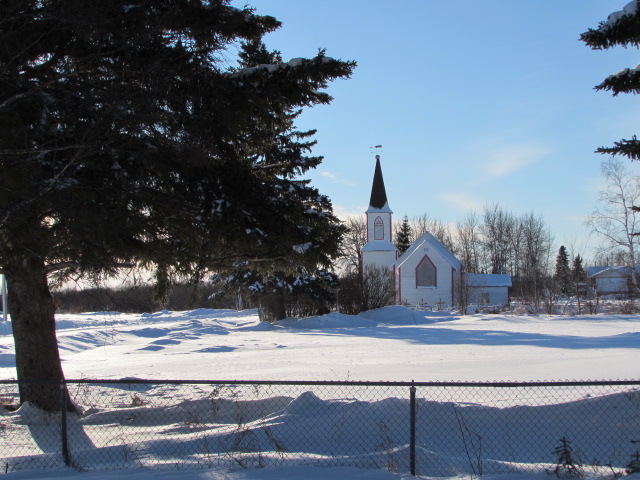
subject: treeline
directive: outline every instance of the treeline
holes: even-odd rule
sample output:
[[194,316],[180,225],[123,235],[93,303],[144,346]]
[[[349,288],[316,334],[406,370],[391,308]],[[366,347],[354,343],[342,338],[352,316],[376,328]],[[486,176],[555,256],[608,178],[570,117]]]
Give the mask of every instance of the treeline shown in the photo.
[[[76,291],[62,290],[55,293],[60,312],[107,311],[140,312],[162,309],[183,310],[198,308],[259,308],[267,321],[290,316],[309,316],[334,311],[351,314],[389,304],[394,300],[393,279],[382,271],[364,278],[361,273],[360,251],[366,242],[366,221],[364,217],[347,219],[346,224],[348,229],[341,244],[340,255],[335,264],[335,273],[321,278],[297,275],[278,275],[271,277],[253,278],[244,286],[241,281],[226,285],[209,281],[197,284],[176,283],[168,297],[163,302],[155,301],[152,286],[141,284],[116,288],[97,287]],[[550,229],[541,216],[531,213],[517,215],[497,205],[486,206],[481,214],[471,212],[455,224],[448,224],[424,214],[412,219],[404,218],[394,223],[394,238],[399,249],[402,253],[418,238],[426,232],[431,233],[459,258],[467,272],[478,273],[509,274],[513,280],[512,296],[538,305],[551,294],[570,293],[564,274],[558,274],[556,250]],[[577,259],[582,262],[580,255],[562,247],[562,252],[570,266]]]
[[363,283],[358,276],[350,275],[339,278],[339,282],[319,288],[314,292],[291,292],[285,283],[281,288],[272,288],[260,293],[250,286],[239,286],[231,290],[224,291],[219,284],[209,281],[196,284],[176,283],[170,288],[170,293],[164,301],[160,301],[155,297],[153,285],[130,285],[110,286],[106,285],[77,289],[59,289],[54,292],[54,300],[58,313],[104,312],[139,313],[157,311],[163,309],[178,311],[200,308],[223,309],[259,309],[262,320],[273,321],[288,317],[306,317],[336,311],[347,314],[356,314],[362,311],[383,306],[389,304],[393,298],[393,286],[391,277],[381,272]]
[[73,313],[107,311],[130,313],[154,312],[164,308],[175,311],[188,310],[196,308],[236,308],[237,304],[230,298],[218,299],[211,297],[215,290],[208,283],[194,284],[179,283],[172,286],[171,291],[164,302],[158,301],[154,295],[154,289],[152,285],[146,285],[96,286],[79,289],[61,289],[54,291],[54,300],[58,311],[64,313]]

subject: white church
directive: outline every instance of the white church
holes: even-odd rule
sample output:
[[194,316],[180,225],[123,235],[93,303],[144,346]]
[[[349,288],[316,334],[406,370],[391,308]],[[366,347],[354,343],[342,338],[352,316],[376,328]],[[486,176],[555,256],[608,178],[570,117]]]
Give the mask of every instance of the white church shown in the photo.
[[401,257],[393,242],[392,212],[388,203],[381,168],[379,154],[377,156],[369,207],[366,212],[367,232],[367,241],[361,250],[361,259],[363,274],[373,267],[390,269],[393,273],[396,303],[428,307],[435,310],[453,308],[459,305],[463,291],[468,304],[501,305],[508,303],[511,280],[510,275],[463,273],[463,265],[446,247],[431,234],[427,232],[415,241]]

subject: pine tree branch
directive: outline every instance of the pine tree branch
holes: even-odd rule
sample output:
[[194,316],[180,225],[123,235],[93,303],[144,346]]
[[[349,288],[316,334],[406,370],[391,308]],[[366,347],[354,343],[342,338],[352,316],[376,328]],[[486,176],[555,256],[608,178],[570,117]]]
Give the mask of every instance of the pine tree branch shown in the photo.
[[613,96],[617,96],[620,93],[631,93],[636,94],[640,93],[640,72],[637,67],[633,69],[628,68],[606,78],[602,83],[595,87],[596,91],[604,90],[613,91]]
[[615,147],[601,147],[596,150],[596,153],[606,154],[615,156],[618,155],[624,156],[632,160],[640,160],[640,142],[635,135],[630,140],[624,139],[614,143]]
[[615,12],[610,15],[607,21],[600,23],[597,29],[590,29],[586,32],[580,35],[580,40],[584,42],[594,50],[607,49],[617,45],[626,47],[627,45],[640,46],[640,16],[638,15],[637,0],[636,1],[636,6],[619,12]]
[[62,151],[95,147],[97,145],[87,144],[73,144],[71,145],[67,145],[56,147],[45,148],[23,149],[10,149],[0,150],[0,155],[14,156],[23,155],[43,155],[55,152],[62,152]]

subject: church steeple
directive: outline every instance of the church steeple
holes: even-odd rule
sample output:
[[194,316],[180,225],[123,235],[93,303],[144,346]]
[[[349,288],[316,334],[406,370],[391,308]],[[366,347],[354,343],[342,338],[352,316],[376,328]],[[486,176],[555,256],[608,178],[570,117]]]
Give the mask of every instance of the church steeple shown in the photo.
[[367,220],[367,243],[361,248],[362,260],[362,269],[363,275],[370,267],[380,267],[390,269],[397,258],[397,249],[392,242],[392,212],[388,204],[386,192],[380,164],[380,156],[376,155],[376,163],[372,187],[369,207],[365,213]]
[[370,201],[370,207],[378,209],[382,209],[387,203],[387,199],[385,187],[381,169],[380,160],[380,156],[376,154],[376,163],[372,187]]

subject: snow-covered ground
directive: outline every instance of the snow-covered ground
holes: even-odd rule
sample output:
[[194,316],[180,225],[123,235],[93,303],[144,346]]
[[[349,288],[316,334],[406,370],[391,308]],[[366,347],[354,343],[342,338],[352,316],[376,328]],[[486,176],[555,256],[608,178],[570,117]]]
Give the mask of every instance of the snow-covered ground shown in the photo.
[[[125,314],[104,312],[57,316],[58,336],[66,378],[119,378],[125,375],[153,379],[270,380],[497,381],[628,379],[640,379],[640,316],[619,315],[570,317],[564,316],[474,315],[462,316],[446,312],[416,312],[396,306],[350,316],[334,313],[320,317],[282,321],[275,325],[259,322],[256,311],[206,310],[144,314]],[[0,378],[15,378],[13,347],[10,324],[0,324]]]
[[[58,337],[66,378],[123,378],[206,380],[268,380],[471,381],[595,380],[640,379],[640,317],[619,315],[579,316],[459,315],[447,312],[415,312],[403,307],[388,307],[354,316],[335,314],[301,320],[289,319],[274,325],[259,322],[256,311],[202,310],[135,315],[104,312],[57,316]],[[286,468],[247,470],[126,471],[133,480],[186,478],[216,480],[291,478],[395,479],[412,477],[381,471],[331,467],[324,469],[296,466]],[[105,473],[83,473],[58,468],[45,471],[9,473],[6,479],[43,478],[71,478],[103,480],[124,476],[125,472]],[[10,324],[0,323],[0,378],[9,379],[16,377]],[[273,428],[286,423],[291,404],[279,417]],[[640,420],[636,419],[634,424],[640,438]],[[526,480],[530,475],[518,475],[519,479]],[[300,408],[301,400],[298,396],[296,408]]]

